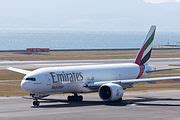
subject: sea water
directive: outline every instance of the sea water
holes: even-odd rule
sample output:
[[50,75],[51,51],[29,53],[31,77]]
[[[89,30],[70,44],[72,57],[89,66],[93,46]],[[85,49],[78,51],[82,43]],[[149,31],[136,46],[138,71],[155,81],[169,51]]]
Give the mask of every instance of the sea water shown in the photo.
[[[145,32],[97,32],[75,31],[71,32],[65,31],[50,31],[52,32],[45,31],[41,32],[37,31],[7,31],[5,32],[1,31],[0,34],[0,50],[24,50],[27,48],[38,47],[42,48],[59,49],[116,49],[137,48],[141,47],[143,43],[147,33]],[[179,44],[180,42],[180,34],[178,33],[157,33],[155,37],[155,44]]]

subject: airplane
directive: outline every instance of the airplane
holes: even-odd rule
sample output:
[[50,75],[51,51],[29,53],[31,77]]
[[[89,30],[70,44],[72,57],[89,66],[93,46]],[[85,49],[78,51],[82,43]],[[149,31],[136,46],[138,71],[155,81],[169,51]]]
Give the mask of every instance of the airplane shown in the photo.
[[78,95],[84,93],[98,92],[100,98],[104,101],[110,101],[112,102],[117,101],[121,102],[125,89],[134,87],[134,83],[149,82],[161,81],[172,80],[180,80],[180,76],[170,77],[147,78],[143,78],[146,74],[158,71],[148,64],[151,55],[156,28],[156,26],[152,25],[146,37],[145,41],[136,58],[133,63],[113,64],[88,65],[80,66],[74,66],[54,67],[50,67],[40,68],[36,70],[32,71],[16,68],[10,67],[6,69],[16,72],[26,75],[21,82],[21,88],[26,91],[32,96],[33,100],[33,107],[39,107],[40,103],[39,99],[54,94],[68,93],[72,93],[74,95],[67,97],[68,101],[82,101],[84,96]]

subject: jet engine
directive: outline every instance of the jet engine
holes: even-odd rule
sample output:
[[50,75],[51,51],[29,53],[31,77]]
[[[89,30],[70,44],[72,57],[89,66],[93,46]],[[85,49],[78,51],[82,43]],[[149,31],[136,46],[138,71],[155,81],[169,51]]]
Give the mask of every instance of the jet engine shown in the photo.
[[104,101],[114,101],[121,100],[123,96],[123,90],[122,86],[121,86],[117,84],[111,83],[106,84],[102,85],[99,89],[99,94],[100,98]]

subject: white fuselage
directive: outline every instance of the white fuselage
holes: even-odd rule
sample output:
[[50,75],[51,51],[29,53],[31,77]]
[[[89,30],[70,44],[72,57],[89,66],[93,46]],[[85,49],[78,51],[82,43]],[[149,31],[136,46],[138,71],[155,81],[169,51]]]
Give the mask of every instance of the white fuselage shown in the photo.
[[130,79],[134,79],[138,78],[139,75],[144,73],[144,71],[140,70],[140,66],[136,64],[132,63],[128,63],[126,64],[118,64],[98,65],[79,66],[61,67],[51,67],[38,69],[25,76],[21,83],[21,87],[25,90],[31,93],[38,94],[44,94],[65,93],[78,93],[93,92],[98,90],[94,90],[84,87],[83,88],[83,84],[91,82],[117,80]]

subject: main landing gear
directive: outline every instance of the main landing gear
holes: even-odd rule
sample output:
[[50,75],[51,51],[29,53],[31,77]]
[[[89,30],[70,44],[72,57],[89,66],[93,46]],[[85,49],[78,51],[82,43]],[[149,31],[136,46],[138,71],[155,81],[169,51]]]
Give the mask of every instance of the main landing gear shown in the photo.
[[83,96],[79,95],[79,97],[77,93],[74,93],[74,96],[68,96],[68,98],[67,98],[69,102],[81,102],[83,100]]

